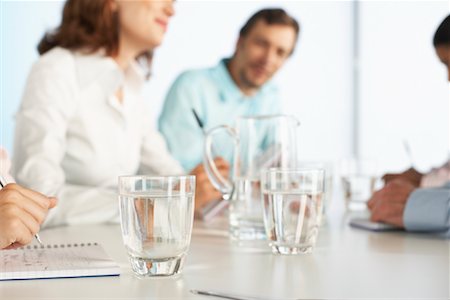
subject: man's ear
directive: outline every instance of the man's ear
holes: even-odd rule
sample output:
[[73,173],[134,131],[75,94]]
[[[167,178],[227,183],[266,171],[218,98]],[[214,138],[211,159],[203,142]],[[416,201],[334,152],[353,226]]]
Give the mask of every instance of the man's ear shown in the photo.
[[241,36],[240,35],[236,43],[236,50],[243,47],[244,42],[245,38]]

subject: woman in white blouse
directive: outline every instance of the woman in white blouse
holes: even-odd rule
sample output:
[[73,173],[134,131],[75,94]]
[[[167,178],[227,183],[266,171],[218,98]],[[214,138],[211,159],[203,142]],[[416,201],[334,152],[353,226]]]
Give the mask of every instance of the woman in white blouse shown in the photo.
[[[140,95],[141,87],[145,83],[153,49],[161,44],[170,19],[174,13],[172,0],[152,0],[130,1],[108,0],[68,0],[65,5],[61,24],[56,30],[46,34],[38,46],[41,57],[33,67],[29,76],[21,105],[17,114],[13,162],[13,171],[17,182],[48,195],[55,195],[59,200],[58,206],[49,213],[46,225],[115,222],[119,220],[116,188],[118,176],[135,174],[170,175],[185,173],[179,163],[171,157],[161,136],[152,126],[148,109]],[[201,165],[190,172],[197,176],[196,209],[208,201],[220,197],[219,192],[211,186]],[[226,174],[228,166],[222,161],[221,168]]]

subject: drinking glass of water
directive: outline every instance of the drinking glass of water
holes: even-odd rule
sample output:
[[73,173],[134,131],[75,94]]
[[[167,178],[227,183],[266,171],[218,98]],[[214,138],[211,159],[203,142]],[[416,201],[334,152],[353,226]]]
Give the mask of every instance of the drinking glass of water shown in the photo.
[[272,248],[273,253],[280,254],[292,254],[311,253],[317,239],[324,199],[324,193],[325,173],[323,169],[279,169],[275,168],[262,171],[261,182],[262,200],[264,208],[264,219],[266,234]]
[[340,171],[346,208],[349,211],[359,211],[366,210],[368,201],[379,185],[379,178],[377,175],[377,165],[375,160],[367,159],[345,159],[340,162]]
[[160,177],[138,176],[120,176],[119,181],[119,198],[122,234],[123,239],[134,273],[139,276],[166,276],[179,274],[182,269],[185,257],[189,248],[193,223],[195,186],[195,176],[178,176]]

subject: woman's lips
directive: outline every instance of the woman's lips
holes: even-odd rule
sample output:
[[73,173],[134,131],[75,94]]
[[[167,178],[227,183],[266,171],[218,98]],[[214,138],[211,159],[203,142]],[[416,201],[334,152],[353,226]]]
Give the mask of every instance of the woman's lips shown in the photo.
[[165,31],[167,30],[168,22],[160,19],[156,19],[156,23],[160,25],[164,30]]

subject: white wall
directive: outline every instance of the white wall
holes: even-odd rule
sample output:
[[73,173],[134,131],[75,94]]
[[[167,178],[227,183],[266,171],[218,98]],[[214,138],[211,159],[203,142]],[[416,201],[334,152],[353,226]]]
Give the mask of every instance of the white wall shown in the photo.
[[450,1],[366,1],[361,4],[360,16],[361,22],[360,32],[361,52],[360,70],[361,78],[361,108],[360,112],[361,130],[359,143],[362,155],[368,157],[377,157],[385,170],[398,171],[410,165],[410,160],[403,146],[403,139],[408,141],[413,157],[414,165],[423,171],[440,164],[448,158],[449,140],[449,94],[446,69],[436,57],[432,43],[432,38],[439,23],[448,15],[450,8]]

